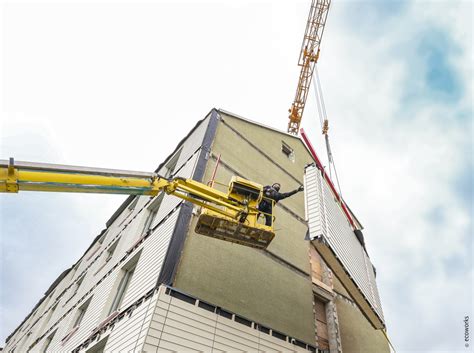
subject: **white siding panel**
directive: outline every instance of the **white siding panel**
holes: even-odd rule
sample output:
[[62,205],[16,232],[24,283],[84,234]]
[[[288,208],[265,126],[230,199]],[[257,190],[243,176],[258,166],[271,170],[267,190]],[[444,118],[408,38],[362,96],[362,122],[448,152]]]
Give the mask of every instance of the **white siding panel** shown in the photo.
[[152,316],[149,311],[153,311],[157,296],[156,295],[143,303],[135,310],[133,312],[131,316],[126,316],[122,320],[115,324],[113,329],[109,336],[106,347],[106,350],[112,352],[127,352],[140,349],[144,342],[144,337],[142,334],[148,327]]
[[200,351],[209,352],[230,351],[235,352],[240,351],[244,352],[255,351],[294,351],[308,352],[308,350],[301,348],[267,334],[263,333],[252,327],[247,326],[221,316],[217,314],[201,308],[196,304],[192,304],[169,295],[165,293],[166,287],[161,286],[152,321],[149,327],[153,327],[149,332],[145,344],[147,352],[162,352],[170,350],[177,351]]
[[309,230],[311,239],[319,239],[322,244],[327,244],[349,274],[351,279],[360,290],[365,298],[371,305],[379,317],[383,320],[383,315],[371,262],[363,248],[357,239],[343,211],[334,196],[329,186],[322,176],[319,170],[314,166],[306,167],[305,180],[305,188],[306,212],[308,219]]
[[179,212],[177,209],[168,219],[155,230],[136,252],[142,249],[141,255],[133,276],[129,287],[123,301],[122,308],[126,307],[135,301],[146,292],[155,286],[164,260],[169,242],[172,235]]

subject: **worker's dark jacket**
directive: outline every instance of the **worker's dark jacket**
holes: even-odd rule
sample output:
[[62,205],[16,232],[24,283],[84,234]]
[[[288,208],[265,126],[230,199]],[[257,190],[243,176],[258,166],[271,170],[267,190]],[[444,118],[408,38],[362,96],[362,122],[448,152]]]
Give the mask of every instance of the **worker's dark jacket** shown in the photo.
[[266,213],[271,213],[272,211],[272,204],[270,200],[266,200],[265,198],[273,200],[277,203],[279,201],[289,197],[297,193],[298,189],[285,193],[281,193],[275,190],[273,187],[269,186],[265,186],[263,189],[263,193],[264,199],[260,202],[259,206],[259,210]]

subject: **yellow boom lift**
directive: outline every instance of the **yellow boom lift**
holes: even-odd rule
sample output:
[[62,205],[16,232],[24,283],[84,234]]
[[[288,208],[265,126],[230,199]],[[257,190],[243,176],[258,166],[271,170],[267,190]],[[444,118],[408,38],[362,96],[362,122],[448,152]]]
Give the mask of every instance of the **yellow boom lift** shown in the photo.
[[267,226],[258,222],[258,206],[263,196],[263,189],[262,185],[234,176],[231,180],[227,193],[193,180],[178,177],[170,179],[165,178],[153,173],[73,166],[15,161],[12,157],[8,160],[0,160],[0,192],[15,193],[26,191],[70,192],[116,194],[141,195],[155,196],[162,192],[178,197],[201,207],[201,212],[195,229],[196,233],[260,249],[266,248],[275,236],[273,226]]

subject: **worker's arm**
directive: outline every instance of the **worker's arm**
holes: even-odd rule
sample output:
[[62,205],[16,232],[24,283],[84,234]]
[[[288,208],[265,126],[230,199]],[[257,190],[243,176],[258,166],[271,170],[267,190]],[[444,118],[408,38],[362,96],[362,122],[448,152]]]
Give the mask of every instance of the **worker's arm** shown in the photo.
[[301,191],[303,191],[303,186],[300,186],[300,187],[292,191],[286,193],[282,193],[276,192],[272,198],[276,201],[279,201],[289,197]]

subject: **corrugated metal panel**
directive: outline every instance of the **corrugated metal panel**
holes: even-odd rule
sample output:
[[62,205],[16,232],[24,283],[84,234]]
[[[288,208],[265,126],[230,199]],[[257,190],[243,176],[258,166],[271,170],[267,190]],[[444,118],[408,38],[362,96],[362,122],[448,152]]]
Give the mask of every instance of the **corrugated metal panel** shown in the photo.
[[369,321],[377,328],[384,328],[384,320],[372,265],[366,253],[356,237],[348,221],[326,182],[322,177],[320,171],[314,166],[308,166],[305,172],[305,199],[310,237],[314,244],[325,261],[342,282]]
[[199,306],[197,299],[193,305],[191,297],[184,300],[173,297],[165,293],[166,286],[161,286],[157,303],[148,334],[146,338],[144,348],[147,352],[176,351],[240,351],[244,352],[253,351],[279,351],[308,352],[308,350],[258,330],[255,323],[251,323],[250,327],[246,325],[204,309]]

